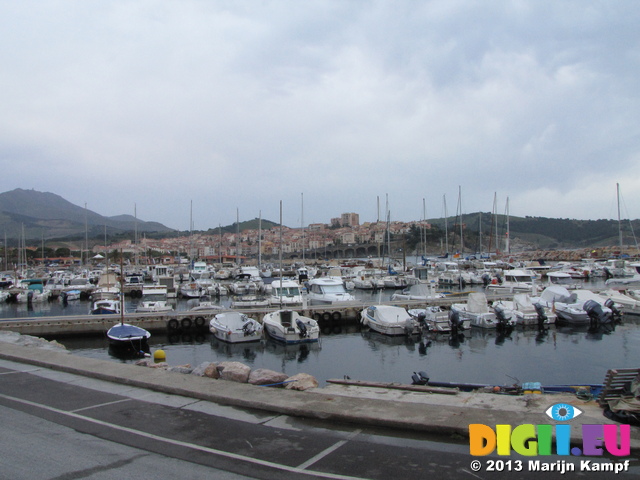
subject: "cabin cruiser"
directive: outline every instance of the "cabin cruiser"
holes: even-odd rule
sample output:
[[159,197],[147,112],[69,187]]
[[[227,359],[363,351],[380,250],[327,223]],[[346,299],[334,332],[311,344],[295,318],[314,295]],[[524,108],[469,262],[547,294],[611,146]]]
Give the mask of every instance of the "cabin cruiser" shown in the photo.
[[167,289],[165,286],[157,285],[145,285],[142,292],[142,299],[136,308],[136,312],[140,313],[155,312],[165,312],[173,310],[173,306],[167,302]]
[[267,313],[263,318],[263,322],[264,328],[270,337],[278,341],[288,344],[317,342],[319,337],[320,329],[316,320],[300,315],[298,312],[290,310],[276,310],[278,311]]
[[337,303],[354,301],[355,297],[347,292],[341,278],[337,277],[323,277],[319,278],[313,279],[308,282],[308,297],[310,305],[328,305]]
[[284,307],[301,306],[303,302],[302,295],[299,284],[292,280],[279,278],[275,280],[271,283],[271,293],[269,299],[269,304]]

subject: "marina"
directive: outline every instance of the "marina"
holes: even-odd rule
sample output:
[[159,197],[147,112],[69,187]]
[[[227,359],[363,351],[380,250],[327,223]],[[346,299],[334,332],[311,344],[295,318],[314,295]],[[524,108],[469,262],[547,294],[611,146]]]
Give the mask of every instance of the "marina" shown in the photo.
[[[405,309],[424,308],[425,300],[392,301],[394,289],[351,290],[356,303],[328,307],[308,305],[295,308],[320,320],[320,335],[316,342],[284,344],[266,336],[257,341],[237,344],[222,341],[209,331],[209,321],[216,311],[191,311],[199,303],[197,299],[176,298],[169,301],[174,311],[157,313],[134,313],[143,299],[131,296],[125,298],[124,307],[127,324],[142,318],[141,326],[153,332],[148,340],[149,350],[163,349],[170,365],[198,365],[204,362],[239,361],[254,368],[265,368],[289,374],[310,373],[323,385],[330,379],[351,379],[376,382],[410,383],[413,372],[426,371],[433,381],[509,385],[530,382],[549,384],[599,384],[609,368],[633,368],[637,366],[637,346],[640,341],[640,317],[626,314],[620,323],[599,326],[555,324],[540,330],[534,325],[518,326],[505,332],[496,329],[470,328],[456,334],[423,331],[419,334],[390,336],[375,332],[360,322],[361,311],[368,306],[379,304],[401,304]],[[56,301],[28,304],[7,303],[0,305],[3,326],[13,320],[32,324],[51,323],[93,325],[91,332],[79,335],[68,332],[62,335],[40,335],[58,340],[74,355],[131,363],[137,359],[119,357],[109,348],[106,330],[120,319],[118,315],[88,316],[90,301],[78,300],[65,303]],[[464,301],[469,292],[486,291],[489,298],[498,298],[483,286],[473,285],[458,289],[449,289],[444,297],[433,301],[448,308],[452,303]],[[233,302],[233,297],[213,298],[212,306],[228,310]],[[241,309],[247,315],[261,320],[265,313],[277,308]],[[604,288],[604,279],[581,280],[582,286],[596,290]],[[169,320],[178,320],[177,328],[167,328]],[[185,318],[192,319],[187,328],[182,328]],[[323,321],[329,315],[331,322]]]

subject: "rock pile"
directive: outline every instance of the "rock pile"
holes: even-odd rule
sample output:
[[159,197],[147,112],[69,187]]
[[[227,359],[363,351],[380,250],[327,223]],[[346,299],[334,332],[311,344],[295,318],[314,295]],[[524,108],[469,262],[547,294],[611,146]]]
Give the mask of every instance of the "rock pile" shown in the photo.
[[170,366],[165,362],[156,363],[150,357],[137,361],[136,365],[152,368],[159,368],[169,371],[237,382],[261,386],[270,386],[302,391],[318,387],[318,382],[312,375],[300,373],[290,377],[284,373],[262,368],[253,370],[248,366],[239,362],[221,362],[217,364],[213,362],[205,362],[193,368],[189,364],[178,366]]

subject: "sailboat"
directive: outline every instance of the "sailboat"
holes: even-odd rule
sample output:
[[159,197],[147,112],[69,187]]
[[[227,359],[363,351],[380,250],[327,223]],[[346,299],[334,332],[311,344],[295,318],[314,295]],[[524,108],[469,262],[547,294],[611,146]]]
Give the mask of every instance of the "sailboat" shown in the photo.
[[[119,357],[125,356],[142,357],[149,353],[148,339],[150,338],[150,332],[140,327],[125,323],[124,320],[124,296],[121,294],[120,299],[121,304],[119,309],[120,315],[120,322],[110,328],[107,332],[107,336],[109,340],[109,346],[110,352]],[[121,253],[121,272],[122,270],[122,255]],[[121,276],[121,285],[123,281]]]

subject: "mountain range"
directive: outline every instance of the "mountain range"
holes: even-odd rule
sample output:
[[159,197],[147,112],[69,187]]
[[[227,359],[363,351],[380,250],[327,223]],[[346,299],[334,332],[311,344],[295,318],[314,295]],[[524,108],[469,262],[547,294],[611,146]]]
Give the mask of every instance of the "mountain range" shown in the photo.
[[[31,242],[43,239],[80,240],[87,236],[91,239],[119,236],[132,239],[134,231],[155,238],[175,236],[182,233],[160,223],[143,221],[131,215],[122,215],[107,217],[73,204],[56,194],[20,188],[0,194],[0,231],[9,239],[14,240],[22,238]],[[621,237],[624,245],[637,245],[634,231],[640,229],[640,220],[618,222],[614,220],[587,220],[527,217],[509,217],[509,235],[513,244],[519,244],[526,248],[563,249],[620,245]],[[449,217],[449,234],[455,236],[455,224],[461,221],[465,226],[465,236],[477,237],[481,229],[484,240],[494,230],[491,226],[500,224],[500,234],[504,236],[506,219],[504,215],[493,216],[488,213],[463,214],[459,219]],[[224,231],[244,230],[257,227],[257,220],[220,228]],[[440,230],[445,230],[445,218],[427,220]],[[277,224],[263,219],[262,228],[269,228]],[[221,229],[216,228],[204,233],[217,234]],[[465,244],[472,247],[471,238],[467,238]]]
[[88,236],[93,237],[107,233],[111,235],[135,231],[142,233],[151,233],[168,234],[176,231],[157,222],[146,222],[129,215],[122,215],[107,217],[71,203],[60,196],[53,193],[21,189],[0,193],[0,228],[9,239],[24,238],[29,240],[45,238],[54,239],[80,236],[84,238],[85,230]]

